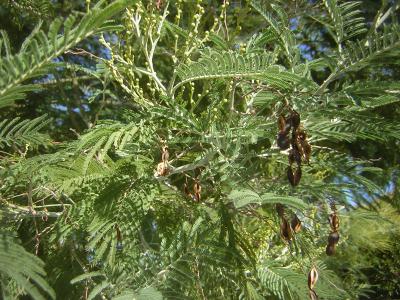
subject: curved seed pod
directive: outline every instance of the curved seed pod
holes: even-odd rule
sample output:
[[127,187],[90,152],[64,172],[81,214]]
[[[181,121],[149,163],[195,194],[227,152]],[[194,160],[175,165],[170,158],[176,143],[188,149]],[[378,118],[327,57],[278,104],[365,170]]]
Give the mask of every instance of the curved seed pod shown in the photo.
[[297,134],[298,138],[302,141],[305,141],[307,138],[307,134],[304,130],[303,128],[299,127],[297,130]]
[[283,131],[281,132],[285,131],[286,127],[286,121],[283,115],[280,115],[278,119],[278,125],[279,131]]
[[296,150],[298,149],[294,148],[289,151],[289,157],[288,157],[290,165],[292,165],[294,161],[295,163],[296,161],[297,165],[300,165],[301,163],[301,158],[300,153]]
[[291,227],[294,232],[297,233],[301,231],[302,226],[301,222],[297,216],[298,215],[294,215],[294,216],[291,221]]
[[294,174],[294,186],[297,186],[299,183],[302,176],[302,171],[300,166],[298,166]]
[[293,110],[290,117],[291,121],[291,126],[296,130],[300,124],[300,115],[294,110]]
[[331,215],[330,213],[329,220],[330,226],[332,230],[333,231],[337,231],[339,227],[340,222],[339,219],[339,217],[335,214],[337,213],[332,213]]
[[291,228],[286,218],[282,217],[282,221],[280,226],[281,228],[281,235],[282,239],[283,239],[288,242],[292,239],[292,233]]
[[319,299],[315,291],[313,290],[309,290],[310,299],[313,300],[319,300]]
[[278,147],[282,150],[285,150],[289,148],[290,144],[289,138],[288,137],[286,132],[280,131],[277,136],[277,143]]
[[195,200],[198,202],[201,200],[201,186],[197,180],[196,180],[193,187],[194,195]]
[[335,247],[336,249],[336,245],[334,244],[328,244],[326,248],[326,254],[329,256],[333,256],[335,254],[336,250]]
[[289,166],[287,169],[287,175],[289,182],[292,186],[295,186],[295,183],[293,171],[291,167]]
[[339,240],[339,235],[337,231],[333,232],[331,232],[328,237],[328,243],[331,244],[337,244]]
[[318,273],[315,267],[316,266],[313,266],[308,275],[308,286],[310,290],[313,290],[315,285],[318,280]]
[[162,151],[162,161],[164,162],[168,162],[169,158],[168,146],[163,146]]
[[276,210],[279,217],[283,218],[284,216],[284,206],[282,204],[278,203],[277,205],[276,203]]
[[311,154],[311,147],[309,143],[305,140],[306,141],[303,141],[302,145],[304,156],[306,162],[309,163],[309,161]]

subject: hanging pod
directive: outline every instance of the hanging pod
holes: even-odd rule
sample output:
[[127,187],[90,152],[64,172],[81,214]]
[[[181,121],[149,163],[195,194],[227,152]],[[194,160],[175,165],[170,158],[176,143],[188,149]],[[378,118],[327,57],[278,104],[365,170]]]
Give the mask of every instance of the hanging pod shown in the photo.
[[328,244],[337,244],[339,240],[339,235],[337,231],[333,232],[331,232],[328,237]]
[[315,285],[318,280],[318,274],[317,269],[313,266],[308,275],[308,286],[310,290],[313,290]]
[[301,157],[299,152],[295,149],[291,149],[289,152],[288,161],[289,159],[289,164],[292,165],[295,161],[299,167],[300,163],[301,165]]
[[302,227],[301,221],[299,219],[296,214],[295,214],[292,219],[291,222],[291,226],[292,230],[296,233],[300,232]]
[[290,116],[291,123],[291,127],[292,126],[294,130],[296,130],[300,124],[300,115],[294,110],[293,110]]
[[276,205],[276,210],[279,217],[283,218],[284,216],[284,206],[282,204],[278,203]]
[[313,300],[319,300],[319,299],[315,291],[313,290],[309,290],[310,299]]
[[194,198],[198,203],[201,199],[201,187],[200,183],[196,180],[193,187],[194,194]]
[[291,166],[290,165],[287,169],[287,175],[289,182],[292,186],[295,186],[294,181],[294,176],[293,171]]
[[299,165],[296,169],[295,173],[294,174],[294,186],[297,186],[299,183],[302,176],[302,171],[300,166]]
[[163,146],[162,149],[162,161],[166,163],[168,162],[169,158],[168,146]]
[[287,242],[289,242],[292,238],[292,233],[291,228],[289,224],[289,223],[286,218],[282,217],[281,222],[280,228],[281,230],[281,235],[282,239],[283,239]]
[[336,244],[332,243],[334,244],[328,244],[326,247],[326,254],[329,256],[333,256],[335,254],[336,250]]
[[277,136],[277,143],[278,147],[282,150],[285,150],[289,148],[290,144],[289,138],[288,137],[286,132],[280,131]]
[[283,115],[280,115],[278,119],[278,125],[279,131],[283,132],[286,131],[286,121]]
[[339,222],[339,217],[337,216],[335,212],[331,214],[330,213],[329,220],[330,226],[332,230],[333,231],[337,231],[339,227],[340,221]]

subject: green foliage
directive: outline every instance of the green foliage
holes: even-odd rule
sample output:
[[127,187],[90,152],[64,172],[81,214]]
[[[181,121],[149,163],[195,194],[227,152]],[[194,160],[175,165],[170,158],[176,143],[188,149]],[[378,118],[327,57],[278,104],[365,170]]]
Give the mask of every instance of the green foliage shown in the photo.
[[18,296],[12,286],[11,281],[7,285],[3,285],[8,280],[10,279],[24,289],[24,292],[28,294],[35,299],[47,299],[43,294],[48,295],[51,299],[55,299],[55,293],[45,279],[46,274],[44,270],[44,263],[36,256],[28,252],[20,245],[16,242],[14,237],[10,236],[9,232],[3,231],[0,234],[0,277],[2,284],[1,295],[2,293],[2,299],[13,299]]
[[[0,223],[22,241],[20,245],[7,236],[0,245],[0,288],[5,298],[26,294],[33,298],[138,299],[308,299],[307,274],[314,265],[320,276],[314,290],[321,299],[357,299],[370,293],[374,278],[367,267],[369,258],[396,251],[391,238],[398,235],[398,211],[378,200],[397,201],[394,194],[398,166],[400,85],[398,80],[399,32],[395,18],[388,19],[381,10],[370,26],[361,2],[326,0],[322,5],[300,0],[294,5],[278,1],[257,1],[217,5],[213,2],[167,1],[117,1],[105,5],[105,1],[84,1],[71,9],[87,11],[68,13],[68,18],[39,22],[15,53],[13,37],[2,30],[0,42],[0,106],[7,117],[0,121]],[[335,256],[327,257],[325,253],[326,241],[331,229],[327,220],[334,209],[341,221],[338,233],[340,237]],[[282,150],[278,147],[277,134],[286,130],[292,150]],[[302,170],[299,185],[288,184],[291,168]],[[305,151],[304,140],[311,146],[311,155],[292,156],[294,149]],[[295,110],[301,121],[296,134],[295,128]],[[285,116],[288,127],[277,123],[279,116]]]

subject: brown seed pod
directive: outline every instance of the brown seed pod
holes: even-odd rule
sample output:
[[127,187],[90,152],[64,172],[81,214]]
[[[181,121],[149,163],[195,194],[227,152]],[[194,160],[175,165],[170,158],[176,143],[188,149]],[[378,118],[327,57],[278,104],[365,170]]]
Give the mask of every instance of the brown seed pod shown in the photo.
[[162,162],[158,164],[157,167],[156,175],[159,176],[165,176],[169,174],[169,170],[168,165],[166,162]]
[[294,130],[296,130],[300,124],[300,115],[294,110],[293,110],[290,117],[291,121],[291,126],[292,126]]
[[280,228],[281,230],[281,235],[282,239],[283,239],[287,242],[289,242],[292,238],[292,233],[291,228],[289,224],[289,223],[286,218],[282,217],[281,222]]
[[282,218],[283,216],[284,218],[284,207],[283,205],[278,203],[277,205],[276,203],[276,209],[278,216]]
[[283,115],[280,115],[278,119],[278,125],[279,131],[280,131],[284,132],[286,128],[286,121]]
[[319,300],[319,299],[315,291],[313,290],[309,290],[310,299],[313,300]]
[[335,212],[331,214],[330,213],[329,220],[330,226],[332,230],[333,231],[337,231],[339,229],[339,225],[340,223],[339,218],[336,214]]
[[308,275],[308,286],[310,290],[313,290],[316,283],[318,279],[318,273],[315,267],[316,266],[313,266]]
[[339,240],[339,235],[337,231],[333,232],[331,232],[328,237],[328,243],[331,244],[337,244]]
[[277,143],[278,147],[282,150],[285,150],[289,148],[290,144],[289,138],[288,137],[286,132],[280,131],[277,136]]
[[196,180],[193,187],[194,194],[194,198],[198,203],[201,199],[201,187],[200,183]]
[[299,152],[295,149],[291,149],[289,152],[288,161],[289,159],[289,164],[291,165],[295,162],[296,162],[298,166],[299,165],[301,164],[301,157]]
[[168,162],[169,158],[168,146],[163,146],[162,149],[162,161],[164,162]]
[[335,254],[336,248],[335,250],[336,244],[328,244],[326,248],[326,253],[328,256],[332,256]]
[[287,169],[287,175],[289,182],[292,186],[295,186],[294,176],[293,171],[290,165]]
[[300,166],[299,165],[296,169],[296,171],[294,173],[294,177],[293,186],[297,186],[299,183],[302,176],[302,171]]
[[291,226],[292,230],[296,233],[300,232],[302,227],[301,221],[299,219],[296,214],[295,214],[291,221]]
[[116,223],[114,226],[116,230],[117,237],[117,241],[122,241],[122,235],[120,231],[119,227]]
[[309,163],[310,158],[311,154],[311,147],[309,143],[306,140],[302,142],[302,145],[304,157],[306,162]]

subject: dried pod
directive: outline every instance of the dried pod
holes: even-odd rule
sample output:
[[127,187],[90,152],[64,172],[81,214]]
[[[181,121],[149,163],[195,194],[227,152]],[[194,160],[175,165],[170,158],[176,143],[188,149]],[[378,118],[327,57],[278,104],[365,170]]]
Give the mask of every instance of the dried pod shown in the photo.
[[316,283],[318,279],[318,273],[315,267],[316,266],[313,266],[308,275],[308,286],[310,290],[313,290]]
[[331,232],[328,237],[328,243],[331,244],[337,244],[339,240],[339,235],[337,231],[333,232]]
[[166,162],[162,162],[157,165],[157,170],[155,175],[158,176],[164,176],[168,175],[169,171],[168,164]]
[[283,115],[280,115],[278,119],[278,125],[279,131],[284,132],[286,128],[286,121]]
[[290,165],[287,169],[287,175],[289,182],[292,186],[295,186],[294,176],[293,171]]
[[294,174],[293,186],[297,186],[299,183],[302,176],[302,171],[300,166],[299,165],[296,169],[295,173]]
[[280,131],[277,136],[277,144],[278,146],[281,150],[285,150],[289,148],[290,144],[289,138],[288,137],[286,133],[282,131]]
[[300,115],[294,110],[293,110],[290,117],[291,122],[291,126],[292,126],[294,130],[296,130],[300,124]]
[[328,244],[326,248],[326,254],[329,256],[331,256],[335,254],[336,248],[335,250],[336,245],[334,244]]
[[201,200],[201,186],[197,180],[196,180],[193,187],[194,195],[195,200],[198,202]]
[[311,153],[311,147],[309,143],[306,140],[302,142],[302,145],[304,157],[306,162],[308,163],[310,159]]
[[283,216],[284,218],[284,207],[283,205],[278,203],[277,205],[276,203],[276,209],[278,216],[282,218]]
[[297,134],[298,138],[302,141],[305,141],[307,139],[307,135],[303,128],[298,128],[297,130]]
[[291,149],[289,152],[288,161],[289,159],[289,164],[291,165],[295,162],[296,162],[298,166],[299,165],[301,164],[301,157],[299,152],[295,149]]
[[319,300],[319,299],[315,291],[313,290],[309,290],[310,299],[313,300]]
[[331,215],[330,213],[329,220],[330,226],[332,230],[333,231],[337,231],[339,227],[340,222],[339,219],[339,217],[335,214],[337,213],[332,213]]
[[291,226],[292,230],[296,233],[300,232],[300,231],[302,227],[301,221],[299,219],[296,214],[295,214],[291,221]]
[[282,217],[280,229],[281,229],[281,235],[282,239],[283,239],[288,242],[292,239],[292,233],[291,228],[289,224],[289,223],[286,218]]
[[164,162],[168,162],[169,158],[168,146],[163,146],[162,151],[162,161]]

